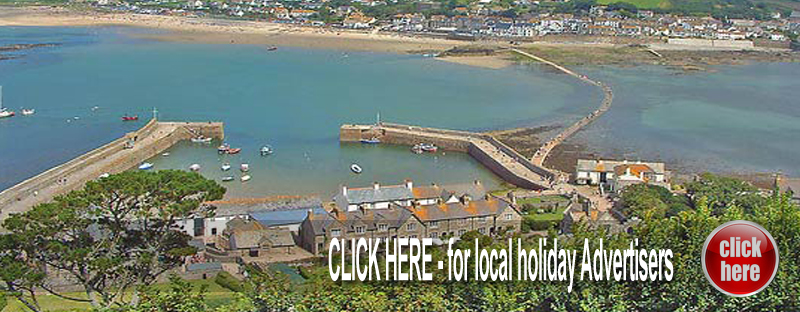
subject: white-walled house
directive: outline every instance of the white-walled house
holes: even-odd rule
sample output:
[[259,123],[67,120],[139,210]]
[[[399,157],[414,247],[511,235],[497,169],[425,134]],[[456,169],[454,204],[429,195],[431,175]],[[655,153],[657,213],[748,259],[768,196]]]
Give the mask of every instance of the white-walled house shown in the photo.
[[575,182],[579,184],[600,185],[612,191],[620,190],[628,185],[642,183],[646,183],[663,186],[669,188],[668,178],[669,172],[665,170],[665,163],[655,162],[628,161],[626,160],[599,160],[578,159],[575,176]]

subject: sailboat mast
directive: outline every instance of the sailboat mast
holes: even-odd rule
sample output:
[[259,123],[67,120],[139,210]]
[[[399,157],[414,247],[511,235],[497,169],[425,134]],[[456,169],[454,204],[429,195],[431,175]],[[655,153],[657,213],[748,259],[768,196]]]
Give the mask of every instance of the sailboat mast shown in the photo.
[[0,110],[4,109],[3,108],[2,101],[3,100],[2,95],[2,87],[0,84]]

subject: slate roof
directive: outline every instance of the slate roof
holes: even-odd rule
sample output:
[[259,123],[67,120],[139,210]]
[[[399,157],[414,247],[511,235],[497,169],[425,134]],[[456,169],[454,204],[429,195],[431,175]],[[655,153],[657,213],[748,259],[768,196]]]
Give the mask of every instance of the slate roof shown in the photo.
[[186,270],[191,272],[192,271],[221,271],[222,269],[222,264],[218,262],[206,262],[204,263],[192,263],[188,265],[187,264]]
[[314,235],[324,235],[329,228],[339,228],[347,232],[355,231],[355,227],[363,225],[368,230],[376,230],[379,224],[387,224],[388,229],[398,228],[408,220],[412,216],[411,212],[403,208],[389,208],[391,209],[358,210],[345,212],[340,210],[334,213],[313,214],[307,225],[311,225]]
[[227,227],[226,232],[229,236],[230,246],[231,249],[242,249],[259,248],[263,242],[270,241],[273,247],[291,246],[295,245],[294,240],[290,231],[286,229],[278,228],[268,228],[257,221],[251,220],[244,220],[239,218],[235,218],[227,223]]
[[357,188],[347,189],[347,195],[338,194],[337,197],[342,197],[349,204],[355,204],[381,202],[387,202],[412,199],[414,198],[413,192],[404,185],[393,185],[389,186],[381,186],[376,189],[373,187]]
[[492,197],[488,199],[472,200],[465,203],[459,202],[444,204],[437,204],[412,207],[411,209],[414,215],[423,221],[435,221],[453,219],[459,219],[486,216],[494,216],[505,210],[509,206],[508,202]]

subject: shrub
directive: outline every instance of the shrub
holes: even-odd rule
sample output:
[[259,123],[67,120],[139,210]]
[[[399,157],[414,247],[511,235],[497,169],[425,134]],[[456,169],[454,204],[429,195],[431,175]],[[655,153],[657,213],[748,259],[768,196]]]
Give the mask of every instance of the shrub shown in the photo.
[[226,271],[221,272],[215,277],[214,282],[222,287],[230,290],[236,292],[243,292],[244,288],[241,282]]

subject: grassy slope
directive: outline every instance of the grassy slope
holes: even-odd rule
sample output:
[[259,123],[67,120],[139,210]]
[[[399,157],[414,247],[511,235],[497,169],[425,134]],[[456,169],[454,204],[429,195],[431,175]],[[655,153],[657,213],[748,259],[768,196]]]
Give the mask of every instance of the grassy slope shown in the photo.
[[[40,304],[44,311],[88,311],[90,307],[89,303],[84,303],[66,300],[50,295],[40,295],[38,298]],[[208,285],[208,291],[206,295],[207,302],[212,306],[218,306],[229,302],[233,296],[232,292],[218,285],[211,280],[194,280],[189,282],[197,289],[202,285]],[[18,301],[13,299],[9,299],[8,306],[1,312],[19,312],[30,311]],[[85,298],[82,293],[71,293],[70,296]],[[155,286],[166,289],[170,286],[166,284]]]

